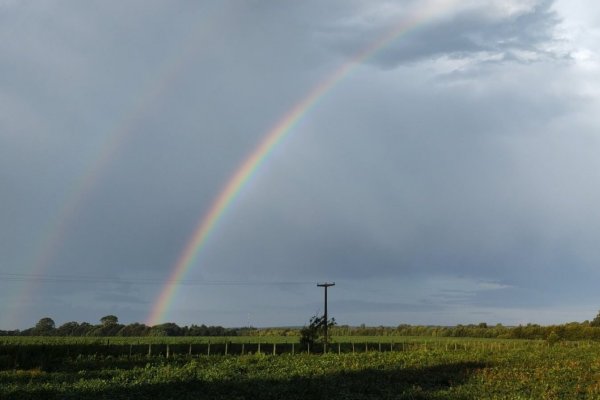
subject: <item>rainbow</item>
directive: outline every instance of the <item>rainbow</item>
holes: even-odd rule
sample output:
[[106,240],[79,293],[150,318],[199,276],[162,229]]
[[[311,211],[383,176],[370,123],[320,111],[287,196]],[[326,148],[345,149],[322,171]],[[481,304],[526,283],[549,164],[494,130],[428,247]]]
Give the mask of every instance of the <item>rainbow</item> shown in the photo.
[[[214,24],[218,19],[212,14],[202,18],[208,23],[194,24],[185,35],[187,39],[174,51],[174,56],[165,59],[155,76],[149,78],[141,85],[142,89],[135,97],[129,109],[123,113],[110,130],[106,134],[97,152],[73,181],[71,188],[66,194],[56,213],[43,224],[34,246],[35,250],[30,257],[21,263],[19,271],[33,277],[42,274],[55,257],[67,235],[69,226],[74,222],[97,183],[102,177],[104,172],[135,132],[135,128],[143,118],[148,109],[156,103],[172,85],[175,80],[181,75],[180,71],[200,49],[200,45],[205,39],[213,36]],[[37,288],[38,279],[33,278],[24,282],[22,289],[14,292],[14,305],[25,305]],[[21,307],[15,307],[7,313],[3,313],[1,322],[7,326],[18,325],[18,315],[23,315]],[[227,9],[218,9],[214,12],[225,13]]]
[[238,168],[223,188],[208,210],[199,221],[191,237],[173,266],[170,274],[154,303],[146,322],[150,326],[160,323],[164,318],[176,294],[176,290],[185,274],[196,262],[197,257],[204,247],[221,218],[231,206],[240,192],[256,173],[269,155],[289,134],[301,119],[312,109],[317,105],[319,100],[331,90],[359,65],[396,40],[404,34],[421,26],[455,4],[458,0],[444,0],[431,2],[408,20],[403,21],[391,29],[377,40],[356,54],[352,58],[315,86],[278,121],[265,135],[260,143]]

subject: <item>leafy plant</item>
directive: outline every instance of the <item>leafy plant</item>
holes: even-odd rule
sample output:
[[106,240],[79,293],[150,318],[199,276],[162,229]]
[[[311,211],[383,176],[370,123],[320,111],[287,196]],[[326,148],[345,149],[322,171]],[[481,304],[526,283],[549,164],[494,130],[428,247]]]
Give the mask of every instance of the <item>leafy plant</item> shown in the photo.
[[557,343],[561,340],[560,336],[554,331],[552,331],[548,336],[546,339],[549,345],[553,345]]
[[[316,343],[322,342],[324,339],[324,325],[325,317],[316,315],[311,318],[308,326],[305,326],[301,329],[300,334],[301,335],[300,340],[301,345],[306,346],[312,346]],[[336,325],[335,318],[331,318],[327,323],[328,329]]]

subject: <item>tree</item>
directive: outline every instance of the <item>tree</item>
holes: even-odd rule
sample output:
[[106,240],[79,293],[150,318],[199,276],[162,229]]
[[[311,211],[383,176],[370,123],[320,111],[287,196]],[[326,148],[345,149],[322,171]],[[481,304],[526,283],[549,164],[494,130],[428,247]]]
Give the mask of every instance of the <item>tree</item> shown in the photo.
[[172,323],[164,323],[162,324],[156,325],[150,328],[149,335],[152,336],[182,336],[182,328],[177,325],[178,324]]
[[549,345],[553,345],[557,343],[561,340],[561,338],[557,333],[556,331],[552,330],[549,334],[547,338],[546,337],[547,342]]
[[49,335],[53,334],[55,329],[55,324],[54,320],[48,317],[47,317],[40,319],[34,328],[32,332],[33,335],[38,335],[42,336]]
[[72,322],[67,322],[62,325],[56,329],[56,334],[59,336],[74,336],[75,333],[79,327],[79,323],[74,321],[70,321]]
[[595,327],[600,327],[600,311],[599,311],[596,317],[590,322],[590,326]]
[[118,323],[118,318],[114,315],[109,315],[102,317],[100,320],[101,324],[106,326],[107,325],[113,325]]
[[87,336],[94,328],[94,326],[87,322],[82,322],[75,331],[73,335],[74,336]]
[[[301,334],[300,343],[304,346],[308,345],[312,346],[317,343],[323,340],[323,335],[324,331],[323,327],[324,323],[324,316],[316,316],[316,315],[311,318],[308,326],[304,326],[299,333]],[[328,328],[335,326],[335,319],[331,318],[328,322]]]
[[148,332],[151,329],[144,324],[138,323],[133,323],[123,327],[118,333],[117,335],[120,336],[147,336]]

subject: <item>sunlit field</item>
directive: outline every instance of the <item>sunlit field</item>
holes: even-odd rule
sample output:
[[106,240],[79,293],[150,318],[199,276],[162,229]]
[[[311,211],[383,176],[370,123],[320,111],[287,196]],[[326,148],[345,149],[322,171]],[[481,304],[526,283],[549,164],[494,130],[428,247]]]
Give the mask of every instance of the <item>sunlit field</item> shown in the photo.
[[[373,338],[363,338],[351,342],[333,340],[326,355],[321,349],[311,352],[295,343],[294,353],[284,337],[278,341],[262,342],[260,352],[254,338],[215,344],[210,354],[206,354],[208,338],[174,338],[153,343],[150,356],[146,351],[151,341],[137,344],[138,339],[105,339],[9,338],[2,344],[0,356],[0,398],[5,399],[134,399],[138,398],[195,399],[267,398],[272,399],[370,399],[374,398],[413,399],[575,399],[600,397],[600,344],[593,342],[560,342],[552,344],[542,341],[410,338],[396,337],[381,344]],[[244,355],[240,353],[242,343],[247,345]]]

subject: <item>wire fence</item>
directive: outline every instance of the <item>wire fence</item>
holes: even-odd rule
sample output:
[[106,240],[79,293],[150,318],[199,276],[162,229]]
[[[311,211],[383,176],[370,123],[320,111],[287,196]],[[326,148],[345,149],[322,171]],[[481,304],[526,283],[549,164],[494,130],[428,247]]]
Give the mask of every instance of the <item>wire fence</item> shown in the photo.
[[31,367],[64,361],[85,358],[92,360],[115,359],[148,359],[153,358],[176,359],[212,356],[276,355],[290,355],[303,354],[310,355],[382,352],[433,351],[457,352],[462,351],[490,352],[501,352],[507,350],[527,350],[555,347],[595,347],[600,345],[596,342],[572,342],[564,341],[556,343],[550,343],[546,341],[440,341],[356,342],[318,343],[311,345],[296,343],[259,342],[251,343],[227,342],[173,343],[115,343],[106,340],[104,344],[92,343],[44,344],[0,344],[0,369]]

